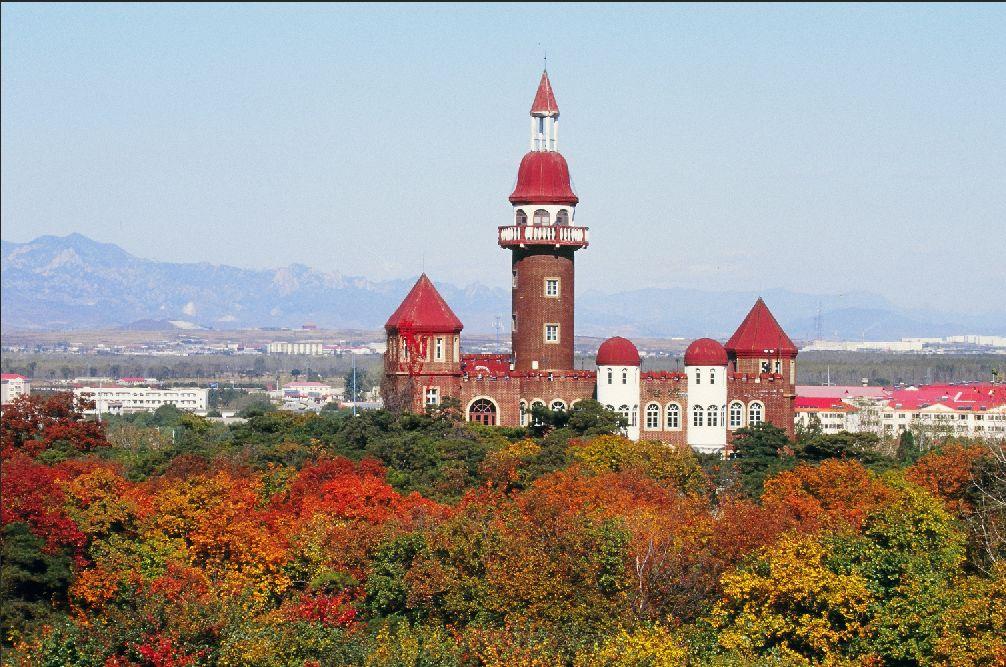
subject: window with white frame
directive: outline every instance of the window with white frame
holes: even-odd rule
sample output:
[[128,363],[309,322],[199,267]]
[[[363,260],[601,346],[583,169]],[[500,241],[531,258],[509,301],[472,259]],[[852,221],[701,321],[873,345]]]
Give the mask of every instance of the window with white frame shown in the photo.
[[537,226],[545,226],[550,224],[550,217],[548,211],[543,209],[539,209],[534,211],[533,224]]
[[561,226],[567,226],[569,223],[569,215],[566,209],[561,209],[556,216],[556,225]]
[[762,422],[764,411],[763,405],[759,402],[751,402],[748,407],[748,422],[749,426],[753,426]]
[[552,411],[562,412],[566,410],[566,404],[561,400],[556,399],[552,402],[550,407]]
[[711,368],[710,367],[709,374],[709,381],[710,385],[715,384],[715,369]]
[[559,324],[545,324],[545,343],[559,343]]
[[774,363],[775,369],[775,373],[777,374],[781,374],[782,370],[782,364],[781,360],[776,360]]
[[527,402],[523,400],[519,401],[520,417],[520,426],[527,426],[527,419],[529,411]]
[[430,405],[438,405],[440,402],[440,392],[438,387],[427,387],[425,394],[425,404],[429,406]]
[[692,425],[696,427],[700,427],[704,425],[704,408],[700,405],[693,406],[692,415],[693,420]]
[[646,406],[645,413],[645,427],[649,430],[658,430],[660,427],[660,406],[654,402]]
[[618,407],[618,412],[626,421],[628,424],[630,417],[630,410],[628,405],[623,405]]
[[707,413],[707,422],[708,426],[718,426],[719,422],[719,407],[715,405],[709,405]]
[[770,373],[770,362],[767,360],[762,360],[761,363],[761,373],[766,374]]
[[695,372],[695,383],[700,385],[701,381],[701,369],[697,368]]
[[559,278],[545,278],[544,291],[545,296],[548,297],[555,298],[559,296],[560,283]]
[[435,361],[444,361],[444,337],[435,337]]
[[527,215],[524,210],[518,208],[515,215],[516,225],[527,225]]
[[729,410],[729,420],[728,424],[730,428],[740,428],[743,424],[743,404],[738,401],[730,403]]
[[638,405],[633,405],[630,418],[629,425],[635,427],[638,423],[638,412],[639,410]]
[[513,268],[512,273],[512,288],[516,290],[518,282],[517,274],[517,270]]
[[621,383],[624,385],[628,384],[627,383],[628,375],[627,369],[623,368],[621,372]]
[[[531,402],[531,409],[533,414],[534,409],[537,408],[544,409],[545,405],[543,401],[537,400]],[[532,413],[532,425],[537,426],[541,426],[543,423],[540,418],[536,417],[535,418]]]
[[680,429],[680,406],[675,403],[671,403],[666,406],[666,428],[672,430],[676,430]]
[[608,367],[607,374],[607,384],[611,385],[613,382],[613,369],[609,368]]

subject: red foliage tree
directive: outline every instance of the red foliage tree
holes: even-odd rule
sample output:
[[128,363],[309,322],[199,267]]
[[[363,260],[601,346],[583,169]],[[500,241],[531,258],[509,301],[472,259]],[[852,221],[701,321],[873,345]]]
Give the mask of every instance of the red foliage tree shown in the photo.
[[33,457],[60,441],[68,442],[76,451],[89,452],[99,447],[108,446],[103,423],[84,420],[83,412],[89,405],[70,393],[60,393],[47,397],[36,395],[21,396],[4,408],[0,421],[0,458],[7,459],[19,451]]

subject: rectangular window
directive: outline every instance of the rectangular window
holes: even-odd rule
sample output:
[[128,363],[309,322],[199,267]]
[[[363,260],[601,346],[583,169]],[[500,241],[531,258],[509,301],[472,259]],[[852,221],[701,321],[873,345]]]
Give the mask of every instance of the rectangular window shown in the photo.
[[437,337],[435,340],[435,361],[444,361],[444,337]]
[[778,360],[776,361],[775,362],[775,373],[777,374],[781,374],[782,370],[782,362]]
[[516,313],[512,314],[512,331],[516,331],[517,329],[517,318]]
[[559,324],[545,324],[545,343],[559,343]]
[[559,278],[545,278],[545,296],[548,297],[555,298],[559,297]]
[[438,405],[440,401],[439,400],[439,387],[428,387],[425,393],[425,405]]
[[513,270],[512,271],[512,288],[515,289],[517,288],[517,270],[515,269]]

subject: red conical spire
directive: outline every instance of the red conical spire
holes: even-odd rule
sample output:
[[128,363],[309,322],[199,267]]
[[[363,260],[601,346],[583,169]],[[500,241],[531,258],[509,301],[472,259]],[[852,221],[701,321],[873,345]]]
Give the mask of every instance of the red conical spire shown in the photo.
[[463,325],[440,294],[427,276],[423,273],[398,308],[391,316],[384,327],[389,330],[398,329],[407,329],[414,333],[434,333],[461,332]]
[[758,356],[767,354],[773,356],[795,356],[799,351],[781,327],[760,296],[755,304],[731,338],[727,342],[725,346],[728,351],[738,356]]
[[531,116],[550,117],[559,117],[559,111],[546,69],[543,73],[530,112]]

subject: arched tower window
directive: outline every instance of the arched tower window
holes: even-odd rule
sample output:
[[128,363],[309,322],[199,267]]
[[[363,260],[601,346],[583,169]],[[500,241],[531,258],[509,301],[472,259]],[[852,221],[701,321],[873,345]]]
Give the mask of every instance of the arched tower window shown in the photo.
[[715,384],[715,369],[711,368],[710,367],[709,374],[709,381],[710,385]]
[[692,425],[696,427],[700,427],[704,425],[704,408],[700,405],[694,405],[692,412],[693,420]]
[[748,407],[748,425],[753,426],[762,422],[764,411],[763,405],[759,402],[751,402]]
[[607,384],[611,385],[612,383],[613,385],[613,369],[609,368],[607,371]]
[[469,421],[486,425],[496,425],[497,410],[495,405],[492,401],[482,398],[473,402],[469,408]]
[[562,209],[557,213],[556,218],[555,224],[558,226],[569,226],[569,215],[567,209]]
[[527,215],[523,209],[517,209],[515,216],[515,220],[517,225],[527,225]]
[[718,426],[719,420],[719,410],[718,406],[714,405],[710,405],[708,408],[707,422],[708,426]]
[[695,372],[695,383],[697,384],[701,384],[701,369],[697,368]]
[[617,412],[625,419],[627,424],[629,423],[630,413],[629,406],[624,404],[619,407]]
[[552,411],[564,412],[566,409],[566,404],[561,400],[554,400],[550,406]]
[[649,430],[658,430],[660,427],[660,406],[655,403],[651,403],[646,406],[645,413],[645,427]]
[[742,426],[743,422],[743,404],[738,401],[733,401],[729,407],[729,420],[728,424],[730,428],[738,428]]
[[621,372],[621,381],[623,385],[627,385],[627,375],[628,377],[627,369],[623,368]]
[[550,224],[550,217],[548,211],[543,209],[539,209],[534,212],[533,224],[536,226],[546,226]]
[[666,406],[666,428],[672,430],[676,430],[680,429],[680,406],[675,403],[671,403]]

